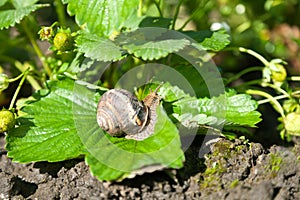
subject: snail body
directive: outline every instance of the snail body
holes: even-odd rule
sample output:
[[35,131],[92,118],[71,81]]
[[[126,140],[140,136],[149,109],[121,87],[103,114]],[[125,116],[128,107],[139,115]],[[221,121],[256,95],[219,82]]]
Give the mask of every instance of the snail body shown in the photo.
[[113,89],[104,93],[101,98],[98,104],[97,113],[97,122],[100,127],[108,133],[113,136],[119,136],[124,133],[126,134],[125,138],[130,139],[138,140],[142,140],[148,137],[154,133],[154,127],[156,120],[156,108],[159,104],[159,98],[155,91],[150,93],[143,101],[139,101],[136,96],[126,90],[122,89]]

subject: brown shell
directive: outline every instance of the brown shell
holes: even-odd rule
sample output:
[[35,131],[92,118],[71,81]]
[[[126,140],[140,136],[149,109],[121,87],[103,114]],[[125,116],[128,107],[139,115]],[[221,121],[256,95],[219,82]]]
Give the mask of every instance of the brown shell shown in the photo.
[[97,121],[100,127],[111,135],[116,136],[121,135],[124,133],[126,134],[125,138],[137,140],[142,140],[148,137],[154,133],[154,128],[156,121],[156,108],[159,104],[159,98],[155,91],[150,93],[142,102],[138,100],[135,96],[128,91],[123,89],[112,89],[103,94],[98,104],[97,113]]
[[123,132],[127,134],[134,134],[140,131],[140,129],[144,127],[147,122],[148,116],[148,110],[146,106],[144,106],[142,102],[138,101],[138,99],[128,91],[121,89],[112,89],[103,94],[98,104],[97,113],[97,121],[99,126],[104,130],[110,134],[114,136],[121,135]]

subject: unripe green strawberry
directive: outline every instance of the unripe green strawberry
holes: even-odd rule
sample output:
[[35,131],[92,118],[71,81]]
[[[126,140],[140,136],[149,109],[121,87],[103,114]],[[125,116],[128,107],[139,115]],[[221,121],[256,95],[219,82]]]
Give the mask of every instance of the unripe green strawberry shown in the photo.
[[285,67],[281,64],[277,63],[273,64],[276,66],[276,70],[271,70],[271,77],[274,82],[282,82],[286,80],[287,73]]
[[300,136],[300,113],[292,112],[293,113],[289,113],[284,119],[284,126],[288,134],[293,135]]
[[62,52],[72,50],[74,41],[73,38],[70,33],[62,32],[60,32],[56,34],[53,41],[54,46],[57,50]]
[[15,123],[15,117],[14,113],[8,110],[3,110],[1,111],[0,112],[0,132],[5,132],[14,127]]

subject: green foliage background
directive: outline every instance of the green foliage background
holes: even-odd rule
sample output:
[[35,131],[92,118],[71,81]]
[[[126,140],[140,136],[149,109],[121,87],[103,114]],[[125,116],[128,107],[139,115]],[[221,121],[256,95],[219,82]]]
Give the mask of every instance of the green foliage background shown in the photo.
[[[218,134],[229,134],[217,129],[221,125],[229,133],[250,133],[248,127],[254,128],[261,120],[261,114],[257,111],[258,103],[248,94],[255,94],[265,97],[281,115],[279,128],[283,138],[290,134],[299,134],[294,126],[296,119],[290,122],[288,116],[297,116],[300,111],[298,89],[288,84],[286,69],[292,76],[300,73],[299,50],[299,2],[295,0],[280,1],[266,0],[258,3],[253,1],[205,0],[154,1],[122,0],[61,0],[49,1],[27,0],[5,0],[0,2],[0,37],[2,44],[0,51],[0,73],[9,74],[10,79],[1,85],[0,103],[18,115],[15,128],[9,131],[6,137],[8,154],[14,161],[23,162],[45,161],[54,162],[80,157],[84,157],[93,174],[102,180],[115,180],[133,176],[137,174],[167,167],[179,169],[185,160],[180,141],[179,124],[191,129],[196,128],[210,128]],[[172,83],[164,83],[158,93],[162,98],[162,103],[157,110],[159,119],[153,136],[143,141],[135,141],[112,137],[100,129],[95,122],[96,114],[96,103],[107,88],[112,88],[123,74],[136,66],[154,62],[167,65],[175,69],[188,79],[195,92],[194,97]],[[183,50],[196,61],[200,69],[208,57],[213,55],[227,87],[223,94],[210,96],[203,79],[187,61],[175,54]],[[99,81],[90,83],[86,80],[99,72],[93,70],[93,64],[97,61],[110,66]],[[259,87],[268,87],[274,90],[274,95],[281,94],[290,101],[280,101],[261,89],[249,91],[249,86],[255,85]],[[91,122],[90,130],[86,130],[86,138],[79,134],[76,122],[79,116],[83,116],[82,122]],[[142,155],[128,159],[128,155],[115,153],[115,147]],[[49,41],[50,53],[42,49],[38,39]],[[259,71],[254,75],[254,84],[248,78],[240,79],[243,75],[253,71]],[[137,88],[137,94],[142,90],[158,87],[156,83],[150,83],[143,88]],[[159,156],[150,154],[164,146],[168,146]],[[104,157],[116,156],[108,159],[109,165],[94,155],[100,155]],[[124,163],[124,170],[118,169],[115,162]],[[206,71],[212,82],[216,80],[212,72]],[[183,37],[170,34],[167,30],[179,32]],[[235,80],[243,82],[240,86],[235,87]],[[157,32],[149,32],[149,27],[156,28]],[[282,60],[287,60],[289,65],[285,68]],[[193,54],[194,51],[204,51],[201,55]],[[87,144],[92,145],[94,152],[88,148]],[[80,91],[74,91],[74,87],[81,87]],[[243,56],[239,53],[246,53],[252,57]],[[260,67],[248,69],[256,64]],[[20,99],[21,96],[30,97],[26,99]],[[289,79],[299,80],[298,76]],[[289,123],[289,129],[283,127]],[[64,37],[55,38],[59,34]],[[74,114],[74,106],[78,108]],[[289,33],[288,37],[282,33]]]

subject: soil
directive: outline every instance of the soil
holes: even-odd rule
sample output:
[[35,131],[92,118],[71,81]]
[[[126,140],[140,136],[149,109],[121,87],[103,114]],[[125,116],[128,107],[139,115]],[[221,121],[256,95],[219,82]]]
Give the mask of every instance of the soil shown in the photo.
[[273,199],[277,200],[286,199],[300,199],[300,142],[296,141],[293,145],[288,146],[276,145],[264,147],[260,144],[237,139],[233,141],[223,139],[211,145],[211,152],[207,154],[203,158],[199,158],[199,148],[192,146],[186,153],[186,163],[184,168],[179,170],[166,170],[143,175],[130,179],[126,179],[121,182],[115,183],[102,182],[91,176],[88,168],[82,159],[53,163],[42,162],[26,164],[13,163],[6,155],[4,138],[3,134],[0,138],[0,199],[40,199],[61,199],[65,200],[72,199],[190,199],[252,199],[256,200],[265,199]]

